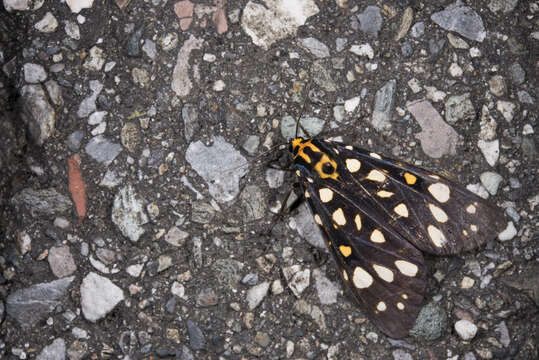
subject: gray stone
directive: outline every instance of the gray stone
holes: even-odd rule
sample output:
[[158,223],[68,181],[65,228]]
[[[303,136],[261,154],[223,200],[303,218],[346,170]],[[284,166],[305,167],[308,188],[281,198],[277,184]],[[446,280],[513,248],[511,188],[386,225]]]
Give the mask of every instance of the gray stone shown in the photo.
[[109,140],[102,135],[97,135],[91,139],[85,147],[86,153],[96,161],[103,164],[108,166],[118,155],[122,151],[122,147],[120,144],[114,143]]
[[260,139],[259,136],[254,135],[250,135],[245,141],[242,146],[242,147],[249,155],[253,155],[256,151],[257,150],[260,143]]
[[216,274],[220,274],[219,275],[221,282],[231,288],[235,288],[240,280],[241,278],[241,271],[245,265],[237,260],[229,259],[218,259],[211,265]]
[[288,286],[296,297],[299,298],[306,289],[310,284],[310,270],[308,269],[301,270],[296,272],[290,273],[291,276],[287,276],[286,267],[283,271],[288,284]]
[[72,208],[72,203],[69,198],[59,193],[53,188],[39,190],[35,190],[30,188],[25,188],[14,196],[11,200],[12,204],[20,206],[23,205],[27,207],[33,216],[44,215],[53,215],[62,213]]
[[147,39],[144,41],[144,45],[142,47],[143,52],[151,59],[154,60],[157,54],[156,43],[149,39]]
[[254,310],[262,301],[266,296],[268,292],[270,284],[266,281],[250,288],[247,292],[246,300],[247,300],[249,310]]
[[509,68],[509,74],[513,83],[516,85],[520,85],[524,83],[526,74],[524,70],[521,65],[517,62],[514,62]]
[[458,141],[458,135],[454,129],[449,125],[445,123],[439,114],[429,101],[423,100],[407,103],[407,108],[422,128],[422,132],[415,135],[421,142],[421,146],[424,152],[429,156],[433,158],[439,158],[445,155],[452,155],[456,154],[456,145]]
[[205,224],[209,223],[215,214],[215,211],[211,205],[205,202],[200,201],[196,201],[192,203],[191,212],[191,219],[193,222]]
[[21,117],[28,127],[32,139],[36,144],[40,146],[53,134],[55,127],[56,115],[54,109],[49,103],[46,94],[41,85],[25,85],[21,91]]
[[380,8],[376,6],[367,6],[365,10],[361,13],[357,15],[360,23],[359,28],[361,31],[366,33],[376,38],[378,37],[378,33],[382,26],[382,17]]
[[137,242],[140,237],[145,231],[143,225],[148,223],[149,219],[144,210],[144,206],[145,200],[141,199],[131,184],[128,184],[120,189],[115,196],[112,209],[112,215],[111,215],[113,223],[117,225],[122,234],[128,238],[133,242]]
[[323,89],[329,92],[335,92],[337,89],[337,84],[335,81],[334,77],[321,60],[318,60],[313,63],[311,67],[311,74],[313,74],[313,79],[314,83],[321,87]]
[[274,1],[267,1],[264,5],[253,1],[248,2],[242,12],[241,25],[246,34],[250,36],[254,44],[262,48],[267,51],[273,43],[292,35],[295,35],[299,27],[305,24],[306,20],[319,12],[316,2],[312,0],[307,0],[295,3],[292,7],[288,2]]
[[391,128],[391,120],[393,112],[394,106],[394,98],[396,87],[396,79],[390,80],[381,88],[376,92],[374,108],[371,123],[374,128],[379,131],[387,130]]
[[186,159],[194,170],[206,181],[210,195],[216,200],[222,203],[233,200],[239,194],[239,181],[247,172],[247,161],[238,151],[221,136],[217,136],[213,138],[213,145],[208,147],[199,141],[190,144],[186,152]]
[[341,289],[338,285],[330,280],[324,275],[320,269],[315,269],[313,272],[313,277],[315,282],[315,286],[318,296],[320,303],[325,305],[332,304],[337,302],[337,297]]
[[392,352],[393,358],[395,360],[413,360],[413,358],[410,354],[405,351],[401,349],[397,349]]
[[295,222],[296,230],[300,236],[313,246],[323,249],[326,249],[326,245],[323,237],[318,226],[315,222],[311,211],[306,202],[303,202],[298,208],[298,212],[293,218]]
[[182,108],[182,117],[184,124],[184,134],[186,141],[190,141],[200,128],[198,109],[195,104],[185,104]]
[[418,38],[424,35],[425,26],[424,22],[417,22],[411,27],[410,32],[411,36],[415,38]]
[[495,332],[499,334],[499,340],[501,344],[505,347],[507,347],[510,345],[511,339],[509,332],[509,331],[505,322],[506,321],[501,322],[495,326]]
[[266,171],[266,177],[265,175],[266,183],[267,181],[269,187],[273,189],[278,188],[284,183],[284,179],[285,171],[277,169],[269,168]]
[[503,242],[512,240],[517,234],[517,230],[514,225],[512,221],[509,221],[506,228],[501,232],[499,233],[498,238],[499,241]]
[[491,195],[496,195],[497,192],[499,187],[503,180],[503,177],[497,173],[493,172],[485,172],[480,175],[480,179],[482,184],[487,190]]
[[43,348],[41,352],[36,358],[36,360],[65,360],[66,356],[66,346],[65,341],[61,338],[57,338],[49,345]]
[[506,121],[511,122],[513,119],[515,115],[516,109],[516,105],[513,103],[509,101],[502,100],[498,100],[496,104],[497,109],[502,115]]
[[89,86],[92,93],[82,101],[77,112],[77,116],[80,118],[87,117],[92,113],[96,111],[96,100],[103,88],[103,84],[96,80],[92,80],[89,82]]
[[[287,115],[288,116],[283,117],[280,123],[281,134],[284,139],[288,141],[296,137],[296,129],[297,131],[297,136],[306,138],[314,137],[320,133],[323,129],[325,122],[324,120],[313,116],[303,115],[299,121],[301,125],[298,129],[297,120],[292,117]],[[307,134],[303,133],[303,129],[309,133]]]
[[165,241],[170,244],[177,247],[182,246],[183,246],[186,240],[189,236],[189,233],[186,232],[181,230],[178,227],[174,226],[166,233],[165,237]]
[[47,259],[54,275],[60,278],[71,275],[75,272],[77,268],[75,264],[74,260],[70,252],[69,246],[61,246],[59,247],[52,247],[49,252]]
[[481,42],[485,39],[486,33],[482,19],[473,9],[467,6],[463,6],[458,3],[456,3],[449,6],[442,11],[432,14],[431,20],[444,29],[448,31],[454,31],[471,40]]
[[80,29],[77,23],[72,21],[65,21],[65,28],[64,28],[67,35],[71,38],[75,40],[80,40]]
[[410,57],[413,53],[413,47],[411,43],[409,42],[403,42],[401,45],[401,54],[405,57]]
[[35,325],[43,319],[59,305],[64,297],[69,286],[75,277],[70,277],[64,278],[47,283],[38,284],[12,292],[7,298],[6,305],[6,313],[13,318],[24,328],[29,328]]
[[105,63],[104,53],[102,49],[96,46],[94,46],[90,49],[89,54],[84,63],[83,66],[86,69],[94,71],[100,71]]
[[257,284],[259,280],[258,274],[254,273],[250,273],[246,275],[245,275],[243,279],[242,278],[241,283],[249,286],[253,286]]
[[446,40],[444,39],[438,39],[440,40],[433,39],[429,39],[429,43],[428,41],[429,47],[429,52],[433,55],[434,55],[440,52],[443,48],[445,44]]
[[445,104],[445,118],[448,123],[453,124],[460,120],[464,120],[469,121],[474,120],[476,116],[476,112],[473,104],[470,98],[470,93],[465,93],[461,95],[456,95],[449,97]]
[[128,122],[123,125],[120,136],[122,145],[131,153],[135,152],[138,145],[141,141],[141,137],[140,132],[138,126],[135,122]]
[[487,6],[491,11],[495,13],[499,11],[503,12],[505,14],[510,12],[514,10],[518,4],[518,0],[490,0],[490,1]]
[[200,350],[205,349],[206,345],[205,343],[205,339],[204,335],[202,331],[195,322],[191,320],[187,320],[186,324],[189,337],[190,348],[194,350]]
[[309,52],[317,58],[324,58],[330,56],[330,52],[328,47],[323,43],[317,39],[312,37],[307,38],[299,39],[299,45]]
[[518,98],[521,103],[529,104],[532,105],[535,103],[535,99],[526,91],[525,90],[522,90],[518,91]]
[[264,194],[258,186],[254,185],[249,185],[245,187],[240,195],[241,204],[244,212],[244,216],[246,221],[251,221],[260,219],[264,217],[267,213]]
[[506,86],[504,77],[500,75],[494,75],[489,81],[489,88],[490,92],[496,96],[500,97],[504,95],[507,91],[507,87]]
[[89,321],[94,323],[98,320],[103,318],[120,302],[124,300],[124,295],[122,290],[107,278],[101,276],[91,271],[83,280],[80,288],[81,300],[81,306],[84,317]]
[[465,319],[464,319],[457,321],[454,326],[454,328],[456,332],[462,340],[467,341],[469,341],[473,339],[477,333],[478,329],[476,325],[470,321]]
[[184,43],[178,54],[175,67],[174,66],[171,88],[180,97],[186,97],[190,92],[193,85],[189,75],[191,66],[189,62],[190,53],[195,49],[200,49],[204,43],[204,39],[199,39],[191,35]]
[[34,28],[39,31],[43,33],[50,33],[55,31],[58,26],[58,22],[51,12],[47,12],[43,18],[38,22],[34,25]]
[[67,351],[67,353],[69,360],[82,360],[86,355],[88,351],[88,347],[87,343],[83,341],[75,340],[70,346]]
[[422,308],[416,320],[414,327],[410,330],[410,334],[416,337],[423,338],[430,341],[435,340],[441,337],[447,324],[447,313],[439,304],[431,302]]
[[62,96],[61,89],[61,88],[56,81],[52,80],[50,80],[45,83],[45,86],[50,97],[52,101],[55,105],[60,106],[64,104]]
[[23,65],[23,69],[25,82],[32,84],[36,84],[45,81],[47,77],[47,74],[45,70],[42,65],[33,63],[27,63]]
[[497,164],[499,157],[499,141],[498,139],[491,141],[485,141],[480,139],[478,142],[478,146],[486,160],[489,165],[493,167]]
[[470,47],[466,41],[465,41],[461,38],[451,33],[448,33],[447,36],[448,39],[450,44],[453,48],[460,49],[469,49]]

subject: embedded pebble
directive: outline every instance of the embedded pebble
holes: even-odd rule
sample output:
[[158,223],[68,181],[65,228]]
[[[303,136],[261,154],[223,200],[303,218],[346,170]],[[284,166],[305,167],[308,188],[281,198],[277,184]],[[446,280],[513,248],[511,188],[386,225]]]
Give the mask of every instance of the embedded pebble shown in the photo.
[[43,18],[38,22],[34,25],[34,28],[39,31],[43,33],[50,33],[55,31],[58,26],[58,22],[57,20],[51,12],[47,12]]
[[370,44],[366,43],[367,44],[356,45],[352,45],[349,50],[351,52],[359,56],[368,57],[369,59],[373,59],[374,57],[374,51]]
[[122,145],[114,143],[109,140],[102,135],[97,135],[91,139],[88,143],[85,148],[86,153],[96,161],[103,164],[107,166],[111,164],[114,159],[119,155],[122,150]]
[[324,43],[317,39],[312,37],[300,39],[298,41],[299,45],[309,52],[317,58],[324,58],[330,56],[330,52],[328,47]]
[[499,157],[500,153],[499,148],[499,141],[498,139],[491,141],[485,141],[480,139],[478,142],[478,146],[486,160],[489,165],[493,167],[497,164]]
[[447,31],[454,31],[471,40],[481,42],[486,38],[486,33],[482,19],[472,8],[463,5],[458,2],[450,5],[442,11],[434,13],[430,16],[432,21]]
[[387,82],[384,86],[377,91],[375,97],[375,101],[373,113],[371,121],[372,125],[376,130],[380,131],[387,130],[391,128],[391,119],[393,111],[394,105],[394,96],[396,89],[396,80],[392,79]]
[[65,25],[64,29],[67,35],[71,38],[75,40],[80,40],[80,29],[77,23],[76,23],[72,21],[65,21]]
[[51,344],[44,347],[42,351],[36,356],[35,360],[62,360],[66,358],[66,345],[64,339],[60,338],[56,338]]
[[76,265],[70,251],[69,246],[62,246],[58,247],[53,247],[49,250],[49,254],[47,259],[51,268],[51,270],[56,277],[61,278],[73,274],[77,269]]
[[171,245],[179,247],[179,246],[183,246],[186,240],[189,237],[189,233],[186,232],[181,230],[178,227],[174,226],[170,228],[170,229],[165,236],[165,241]]
[[304,239],[311,245],[323,249],[327,247],[317,224],[315,222],[310,209],[309,208],[306,203],[302,203],[298,208],[297,214],[293,219],[295,227],[299,235]]
[[378,37],[378,33],[381,29],[382,25],[382,17],[380,8],[376,6],[367,6],[363,12],[357,15],[360,24],[359,29],[367,34],[372,36],[376,38]]
[[105,63],[104,53],[102,49],[96,46],[93,46],[90,50],[87,58],[83,65],[84,68],[89,70],[96,71],[100,71]]
[[[325,122],[324,120],[316,117],[304,115],[300,120],[301,127],[297,128],[297,136],[302,137],[313,137],[319,134],[323,129]],[[296,136],[297,120],[290,116],[284,116],[280,123],[280,128],[282,137],[288,141]],[[304,134],[303,129],[308,132],[308,134]]]
[[480,178],[481,182],[487,191],[492,195],[496,195],[497,192],[499,187],[503,180],[503,177],[497,173],[493,172],[485,172],[480,175]]
[[499,240],[503,242],[511,240],[517,235],[517,230],[514,225],[512,221],[509,221],[506,228],[503,231],[499,233],[498,238]]
[[516,106],[514,103],[508,101],[498,100],[497,103],[497,109],[502,115],[505,119],[506,121],[511,122],[513,119],[515,114]]
[[318,296],[320,303],[325,305],[332,304],[337,302],[337,296],[340,290],[340,287],[330,280],[324,275],[320,269],[315,269],[313,272],[313,277],[315,282],[315,286]]
[[94,323],[103,318],[111,311],[115,308],[118,303],[124,300],[124,296],[123,291],[110,280],[91,271],[82,281],[80,288],[80,297],[82,312],[85,318],[89,321]]
[[[55,131],[56,113],[54,109],[49,102],[46,94],[42,86],[38,84],[39,85],[26,85],[22,87],[21,94],[21,110],[20,114],[21,118],[28,127],[31,139],[39,146],[43,145],[52,135]],[[38,77],[40,80],[42,77]]]
[[467,121],[474,120],[476,116],[476,111],[472,102],[470,98],[470,93],[465,93],[461,95],[456,95],[449,97],[445,104],[445,118],[448,123],[453,124],[460,120],[465,120]]
[[455,323],[454,327],[456,332],[462,340],[468,341],[473,339],[477,333],[478,329],[476,325],[473,323],[467,320],[460,320]]
[[66,0],[66,2],[70,9],[73,13],[78,13],[83,9],[91,8],[93,5],[94,0]]
[[66,196],[60,193],[54,188],[35,190],[31,188],[25,188],[11,198],[11,203],[19,206],[23,205],[27,207],[32,215],[32,216],[51,215],[55,215],[66,211],[72,208],[73,205],[71,200]]
[[266,281],[261,283],[250,288],[247,293],[246,299],[248,304],[249,310],[255,309],[262,301],[266,296],[268,292],[270,283]]
[[113,222],[119,229],[121,233],[133,242],[137,242],[138,240],[145,232],[143,225],[149,222],[149,219],[144,210],[144,202],[135,191],[134,187],[130,183],[120,189],[117,193],[114,198],[111,217]]
[[494,75],[489,81],[489,88],[491,93],[498,97],[502,96],[506,93],[507,89],[506,87],[505,80],[501,75]]
[[239,194],[239,181],[247,172],[247,161],[238,151],[221,136],[217,136],[213,138],[213,144],[209,147],[200,141],[194,142],[189,145],[185,156],[187,161],[196,172],[200,176],[206,181],[210,195],[219,202],[227,202],[232,200]]

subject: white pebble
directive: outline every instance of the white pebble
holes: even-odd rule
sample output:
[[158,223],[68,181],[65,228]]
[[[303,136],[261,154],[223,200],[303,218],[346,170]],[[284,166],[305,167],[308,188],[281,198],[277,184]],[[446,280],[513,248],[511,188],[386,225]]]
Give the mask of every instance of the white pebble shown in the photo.
[[352,45],[349,51],[359,56],[366,56],[370,59],[374,59],[374,51],[370,44],[366,43],[368,44],[356,45]]
[[213,86],[213,90],[219,92],[224,90],[226,86],[225,82],[222,80],[216,80]]
[[477,333],[478,329],[476,325],[473,323],[467,320],[460,320],[456,322],[454,326],[455,330],[459,336],[462,340],[468,341],[473,339]]
[[452,63],[449,68],[449,74],[453,77],[458,77],[462,76],[463,72],[462,68],[456,63]]
[[506,228],[498,235],[498,239],[503,242],[511,240],[517,233],[517,231],[512,221],[509,221]]
[[355,97],[354,97],[345,101],[344,106],[345,110],[350,113],[351,112],[355,111],[355,110],[359,104],[360,100],[360,98],[361,97],[357,96]]

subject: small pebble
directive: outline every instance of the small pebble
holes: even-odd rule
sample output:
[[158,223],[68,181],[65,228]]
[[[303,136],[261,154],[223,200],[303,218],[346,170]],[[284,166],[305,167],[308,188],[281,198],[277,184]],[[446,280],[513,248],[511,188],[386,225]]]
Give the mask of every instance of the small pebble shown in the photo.
[[456,322],[454,326],[455,330],[459,336],[462,340],[468,341],[473,339],[477,333],[478,329],[476,325],[473,323],[467,320],[460,320]]

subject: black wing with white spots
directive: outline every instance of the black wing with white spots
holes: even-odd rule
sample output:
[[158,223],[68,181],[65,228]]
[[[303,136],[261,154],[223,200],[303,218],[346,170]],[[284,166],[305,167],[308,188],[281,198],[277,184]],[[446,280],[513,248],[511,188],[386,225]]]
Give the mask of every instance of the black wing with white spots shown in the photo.
[[472,193],[442,177],[413,166],[392,160],[362,149],[330,141],[298,138],[291,141],[291,150],[294,155],[294,166],[316,222],[324,233],[327,244],[340,268],[341,274],[347,285],[351,288],[362,308],[383,332],[394,338],[405,337],[413,325],[421,306],[425,287],[426,271],[421,251],[437,254],[452,254],[471,249],[496,236],[502,226],[503,213]]

